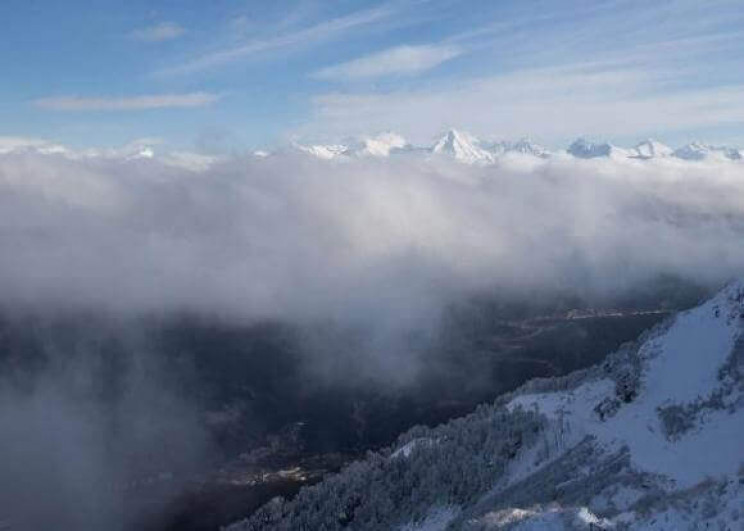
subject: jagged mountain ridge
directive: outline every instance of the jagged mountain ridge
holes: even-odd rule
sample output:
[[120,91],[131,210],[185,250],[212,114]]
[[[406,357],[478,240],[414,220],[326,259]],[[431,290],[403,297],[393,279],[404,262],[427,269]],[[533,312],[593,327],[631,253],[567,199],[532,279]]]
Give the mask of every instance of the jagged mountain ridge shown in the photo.
[[491,142],[482,140],[467,132],[452,129],[445,133],[429,146],[416,146],[406,141],[399,135],[388,132],[379,135],[350,140],[346,143],[325,145],[321,144],[311,145],[294,144],[294,149],[323,159],[346,158],[356,158],[370,156],[384,157],[398,155],[430,156],[448,158],[467,164],[486,165],[496,162],[502,156],[512,154],[533,156],[546,159],[551,153],[548,149],[524,137],[514,142],[508,141]]
[[[276,155],[301,154],[323,160],[347,160],[401,156],[450,159],[470,165],[488,165],[496,163],[504,157],[526,157],[538,159],[569,157],[580,159],[644,160],[659,159],[672,159],[690,161],[738,162],[744,160],[743,151],[735,147],[719,146],[696,142],[674,149],[654,139],[647,139],[630,148],[619,147],[607,142],[596,143],[583,138],[576,139],[566,150],[552,151],[528,138],[511,141],[486,141],[466,132],[452,129],[443,134],[433,144],[421,146],[414,145],[398,134],[390,132],[350,139],[331,144],[304,144],[296,142],[276,151],[258,150],[251,153],[255,158],[262,159]],[[64,157],[71,159],[113,159],[129,161],[151,159],[167,165],[195,171],[202,171],[221,161],[224,157],[189,152],[158,149],[158,139],[141,139],[118,148],[74,150],[58,144],[39,140],[8,137],[0,137],[0,155],[29,154]]]
[[231,531],[270,529],[397,529],[401,531],[532,529],[623,529],[634,530],[741,529],[744,518],[744,358],[744,281],[735,281],[697,308],[679,313],[609,356],[602,364],[561,378],[535,380],[466,417],[433,429],[415,428],[401,437],[396,445],[374,454],[316,486],[303,490],[294,501],[275,500],[248,520],[233,525]]
[[[613,159],[635,159],[644,160],[670,157],[690,161],[712,160],[723,161],[737,161],[743,158],[741,151],[734,147],[717,146],[696,142],[674,149],[654,139],[647,139],[630,148],[619,147],[609,143],[596,143],[583,138],[576,139],[565,151],[551,151],[527,138],[523,138],[516,141],[484,141],[469,133],[453,129],[446,132],[430,146],[415,146],[407,142],[400,136],[393,133],[384,133],[376,137],[373,136],[338,144],[304,146],[300,144],[295,144],[295,149],[324,159],[347,158],[355,158],[365,156],[377,156],[386,157],[392,155],[411,154],[437,156],[443,156],[468,164],[485,165],[497,162],[501,157],[511,155],[531,156],[541,158],[568,156],[580,159],[608,158]],[[385,146],[376,149],[369,146]]]

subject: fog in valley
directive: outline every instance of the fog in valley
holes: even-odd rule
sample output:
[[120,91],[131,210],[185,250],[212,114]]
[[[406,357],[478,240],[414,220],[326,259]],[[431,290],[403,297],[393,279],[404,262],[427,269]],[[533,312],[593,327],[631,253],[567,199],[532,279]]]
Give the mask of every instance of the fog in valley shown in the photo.
[[[0,517],[25,529],[115,529],[142,525],[196,475],[255,446],[304,422],[304,448],[315,453],[353,451],[385,443],[413,422],[436,422],[531,376],[563,373],[594,361],[674,309],[687,306],[738,273],[744,265],[744,164],[733,162],[506,157],[489,167],[470,166],[435,157],[320,161],[288,151],[264,158],[236,154],[200,168],[178,166],[154,159],[92,158],[21,152],[0,155],[0,336],[3,351],[0,390]],[[563,357],[510,369],[508,353],[548,348],[530,340],[548,327],[551,349],[582,353],[583,359]],[[610,326],[604,321],[549,321],[574,310],[589,316],[625,310],[629,320]],[[421,405],[440,399],[439,413]],[[493,366],[494,351],[504,356]]]

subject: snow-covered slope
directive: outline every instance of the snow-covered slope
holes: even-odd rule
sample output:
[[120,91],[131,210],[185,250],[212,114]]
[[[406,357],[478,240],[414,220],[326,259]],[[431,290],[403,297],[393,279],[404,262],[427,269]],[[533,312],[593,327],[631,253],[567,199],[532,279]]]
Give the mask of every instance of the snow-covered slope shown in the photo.
[[[560,527],[539,527],[552,518],[564,524],[566,504],[572,512],[584,510],[595,515],[594,529],[694,529],[715,526],[719,529],[744,529],[744,304],[744,282],[732,282],[714,298],[650,333],[637,347],[626,349],[610,357],[600,369],[594,371],[565,391],[521,392],[505,405],[511,410],[520,408],[545,414],[552,426],[541,454],[526,452],[507,477],[479,506],[486,511],[471,515],[478,523],[474,528],[499,529],[488,524],[500,511],[531,510],[518,518],[523,529],[564,529]],[[501,507],[497,512],[487,508],[488,501],[503,506],[503,499],[533,484],[551,482],[562,503],[552,505],[545,499],[533,499],[534,507]]]
[[386,132],[377,135],[354,138],[335,144],[319,144],[313,145],[293,144],[294,149],[324,160],[375,157],[388,157],[394,154],[416,151],[401,135],[390,132]]
[[445,155],[454,158],[455,160],[469,164],[486,164],[494,162],[495,158],[494,154],[484,147],[479,139],[467,133],[455,130],[450,130],[439,139],[431,149],[432,154]]
[[[445,133],[430,147],[414,146],[397,134],[388,132],[375,136],[363,137],[336,144],[304,145],[296,144],[295,149],[322,159],[351,158],[372,156],[377,157],[387,157],[393,154],[404,155],[429,153],[438,156],[444,156],[462,163],[484,165],[495,163],[503,156],[520,155],[545,159],[554,155],[550,150],[526,138],[515,141],[486,142],[466,132],[452,129]],[[630,148],[623,148],[607,142],[596,143],[580,137],[572,143],[565,152],[570,156],[581,159],[609,159],[620,160],[629,159],[646,160],[673,157],[684,160],[696,161],[700,160],[730,162],[744,159],[740,149],[729,147],[720,147],[699,143],[689,144],[676,150],[654,139],[647,139]]]
[[462,163],[483,165],[494,163],[499,157],[509,154],[515,154],[543,158],[550,157],[550,150],[526,138],[513,142],[509,141],[491,142],[482,141],[469,133],[453,129],[446,132],[430,146],[415,146],[409,143],[401,136],[391,132],[384,133],[374,136],[361,137],[336,144],[303,145],[295,143],[294,147],[301,152],[323,159],[344,159],[366,157],[388,157],[392,155],[413,155],[420,156],[426,154],[455,160]]
[[481,145],[490,152],[493,156],[497,157],[507,155],[519,155],[543,158],[549,157],[551,153],[547,148],[534,142],[528,138],[522,138],[514,142],[510,141],[502,141],[491,143],[482,143]]
[[318,145],[307,145],[295,144],[294,147],[301,152],[311,155],[320,159],[330,160],[346,154],[348,147],[342,144]]
[[633,148],[631,156],[642,159],[649,159],[661,157],[668,157],[673,155],[674,151],[672,148],[664,144],[653,139],[648,139],[641,142]]
[[[567,417],[578,431],[597,438],[604,445],[629,446],[632,461],[639,469],[664,475],[680,486],[690,486],[710,475],[718,476],[736,468],[744,458],[744,407],[734,413],[725,409],[744,397],[720,377],[739,337],[744,319],[744,284],[734,283],[709,302],[694,310],[680,314],[668,330],[644,343],[637,354],[641,370],[628,395],[617,396],[616,381],[611,378],[593,380],[567,393],[527,394],[510,401],[509,407],[536,408],[551,418]],[[678,408],[703,411],[698,418],[689,418],[690,424],[684,432],[671,431],[665,413]],[[715,453],[703,452],[712,444],[721,451]],[[718,438],[732,428],[737,430],[728,437]],[[716,394],[720,403],[708,403]]]
[[517,153],[525,155],[530,155],[542,158],[549,157],[551,153],[547,148],[530,140],[529,138],[523,138],[508,145],[505,150],[506,153]]
[[448,155],[458,161],[470,164],[487,164],[495,162],[501,156],[512,154],[529,156],[541,158],[546,158],[550,156],[549,150],[527,138],[523,138],[515,142],[508,141],[492,142],[485,142],[465,132],[451,130],[441,137],[431,149],[431,153]]
[[470,530],[517,530],[612,529],[643,530],[744,529],[744,282],[738,280],[698,307],[675,316],[613,354],[600,365],[560,378],[536,380],[470,415],[434,429],[417,428],[401,437],[397,444],[304,491],[293,502],[274,501],[250,519],[235,525],[232,530],[323,528],[327,529]]
[[617,158],[626,158],[631,156],[631,152],[625,149],[613,145],[609,143],[593,143],[583,138],[579,138],[570,145],[567,151],[569,154],[577,158],[587,159],[604,157]]
[[160,140],[146,138],[133,141],[119,147],[97,148],[91,148],[79,150],[73,149],[54,143],[37,139],[28,139],[13,137],[0,137],[0,155],[35,155],[54,156],[72,160],[90,160],[133,161],[152,160],[165,165],[196,172],[205,171],[218,161],[219,157],[184,151],[168,151],[158,152],[156,146],[160,144]]

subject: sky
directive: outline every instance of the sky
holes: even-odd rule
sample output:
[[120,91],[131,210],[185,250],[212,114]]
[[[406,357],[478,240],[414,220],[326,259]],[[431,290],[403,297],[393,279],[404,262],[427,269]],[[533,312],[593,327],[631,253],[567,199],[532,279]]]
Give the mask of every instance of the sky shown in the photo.
[[293,140],[323,142],[392,130],[417,143],[427,143],[447,128],[460,128],[491,140],[527,136],[556,148],[579,136],[628,144],[653,136],[674,145],[697,140],[744,145],[744,5],[740,0],[576,1],[390,0],[378,2],[343,0],[216,0],[212,1],[4,0],[0,5],[0,66],[0,137],[41,138],[77,147],[119,145],[143,138],[206,153],[270,147]]

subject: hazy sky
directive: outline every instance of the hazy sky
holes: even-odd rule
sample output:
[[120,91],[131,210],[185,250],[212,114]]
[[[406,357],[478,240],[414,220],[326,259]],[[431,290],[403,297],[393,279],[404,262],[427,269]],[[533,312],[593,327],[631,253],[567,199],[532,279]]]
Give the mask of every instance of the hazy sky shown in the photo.
[[212,1],[4,0],[0,5],[0,65],[0,135],[52,140],[73,145],[121,144],[141,137],[156,137],[174,145],[206,150],[267,146],[293,138],[321,140],[391,129],[421,143],[447,127],[459,127],[487,137],[531,136],[547,144],[561,145],[580,134],[627,143],[651,135],[675,144],[698,138],[715,142],[744,143],[744,5],[740,0],[574,1],[395,0],[379,2],[340,0],[216,0]]

